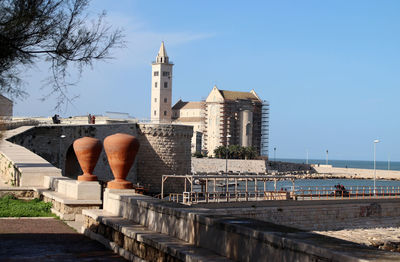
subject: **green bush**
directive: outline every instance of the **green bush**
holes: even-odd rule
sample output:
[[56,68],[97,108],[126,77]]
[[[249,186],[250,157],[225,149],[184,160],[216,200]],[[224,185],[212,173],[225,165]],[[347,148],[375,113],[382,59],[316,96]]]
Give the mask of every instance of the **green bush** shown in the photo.
[[254,159],[258,156],[255,148],[250,146],[251,147],[244,147],[237,145],[230,145],[228,148],[224,146],[220,146],[215,149],[214,152],[216,158],[225,158],[228,154],[228,159]]
[[199,152],[197,152],[193,154],[193,157],[199,158],[203,158],[203,154]]

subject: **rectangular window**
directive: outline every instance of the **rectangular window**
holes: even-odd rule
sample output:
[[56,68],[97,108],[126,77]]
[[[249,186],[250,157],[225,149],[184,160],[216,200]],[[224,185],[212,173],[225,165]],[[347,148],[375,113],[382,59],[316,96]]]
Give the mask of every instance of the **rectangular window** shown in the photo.
[[168,82],[164,82],[164,88],[168,88]]
[[157,82],[155,82],[155,88],[157,88]]
[[170,74],[170,72],[165,71],[163,72],[162,72],[164,77],[167,76],[171,75]]
[[159,72],[158,71],[154,71],[154,76],[158,76],[159,74]]
[[167,103],[167,98],[164,98],[164,103]]

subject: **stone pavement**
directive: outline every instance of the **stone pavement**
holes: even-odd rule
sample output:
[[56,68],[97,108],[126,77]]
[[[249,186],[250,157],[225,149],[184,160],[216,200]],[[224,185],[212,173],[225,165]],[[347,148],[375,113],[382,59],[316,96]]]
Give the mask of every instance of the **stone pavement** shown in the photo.
[[61,221],[50,218],[5,218],[0,220],[0,261],[9,262],[15,262],[19,261],[24,262],[33,261],[37,262],[42,261],[86,261],[98,261],[102,262],[111,261],[126,261],[126,260],[112,252],[96,241],[91,240],[83,235],[76,232]]
[[370,217],[372,218],[354,219],[350,222],[349,221],[341,223],[339,221],[337,230],[321,231],[312,231],[314,232],[323,235],[356,243],[367,246],[378,248],[383,250],[400,252],[400,218],[396,217]]

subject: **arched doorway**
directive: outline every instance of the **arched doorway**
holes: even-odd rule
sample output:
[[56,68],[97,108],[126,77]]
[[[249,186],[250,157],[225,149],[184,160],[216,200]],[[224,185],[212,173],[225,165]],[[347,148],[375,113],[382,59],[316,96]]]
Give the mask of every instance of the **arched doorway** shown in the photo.
[[80,166],[74,151],[73,146],[72,144],[68,149],[67,151],[65,163],[65,176],[66,176],[73,179],[77,179],[77,177],[83,173]]

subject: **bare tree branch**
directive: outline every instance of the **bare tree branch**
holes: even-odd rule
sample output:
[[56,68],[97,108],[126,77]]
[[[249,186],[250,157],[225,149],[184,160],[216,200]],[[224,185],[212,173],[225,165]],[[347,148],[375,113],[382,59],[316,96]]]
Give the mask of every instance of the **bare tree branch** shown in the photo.
[[41,60],[49,62],[50,66],[49,70],[50,75],[45,84],[50,87],[49,95],[57,95],[57,101],[56,108],[60,109],[60,106],[71,104],[75,96],[69,96],[68,91],[69,87],[77,83],[68,80],[71,71],[77,70],[78,80],[86,67],[93,67],[93,62],[112,58],[110,52],[114,48],[124,47],[124,35],[120,29],[113,29],[104,22],[105,12],[99,15],[97,19],[88,23],[87,19],[88,15],[84,13],[89,4],[89,0],[0,0],[0,93],[6,93],[13,97],[22,97],[27,94],[22,87],[21,73],[19,69],[31,66]]

